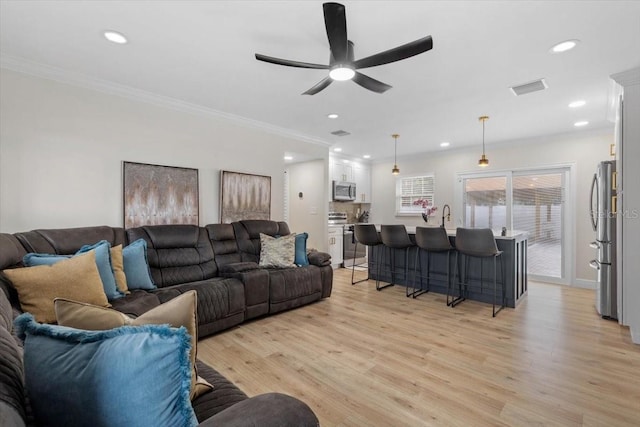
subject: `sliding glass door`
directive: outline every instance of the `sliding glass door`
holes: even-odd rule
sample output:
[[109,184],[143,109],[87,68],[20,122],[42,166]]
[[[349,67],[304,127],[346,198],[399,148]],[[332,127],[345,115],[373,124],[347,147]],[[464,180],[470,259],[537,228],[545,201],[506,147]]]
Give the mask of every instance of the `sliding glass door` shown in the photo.
[[571,278],[571,261],[573,254],[569,243],[570,229],[566,226],[567,210],[566,202],[570,172],[570,166],[548,169],[506,171],[497,173],[460,175],[459,181],[461,185],[463,218],[461,223],[466,227],[479,227],[490,228],[497,231],[503,227],[528,232],[528,274],[534,279],[566,284]]

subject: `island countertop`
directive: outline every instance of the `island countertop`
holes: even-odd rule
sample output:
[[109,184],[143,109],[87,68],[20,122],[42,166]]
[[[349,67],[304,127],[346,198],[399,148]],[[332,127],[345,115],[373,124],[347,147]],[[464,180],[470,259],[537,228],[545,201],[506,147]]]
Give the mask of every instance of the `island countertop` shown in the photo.
[[[492,230],[496,240],[519,240],[524,239],[528,237],[528,232],[519,230],[508,230],[504,236],[501,234],[501,230]],[[456,233],[456,229],[446,228],[447,235],[450,237],[455,237]],[[416,226],[406,226],[407,232],[411,235],[415,235]],[[380,224],[375,224],[378,231],[382,230]],[[435,228],[438,226],[425,226]]]

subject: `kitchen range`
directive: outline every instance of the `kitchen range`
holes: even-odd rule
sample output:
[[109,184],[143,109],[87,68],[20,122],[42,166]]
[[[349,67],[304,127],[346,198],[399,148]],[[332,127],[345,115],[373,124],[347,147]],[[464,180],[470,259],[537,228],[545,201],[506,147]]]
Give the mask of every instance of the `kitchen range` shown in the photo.
[[332,227],[337,227],[342,226],[343,241],[342,250],[343,260],[342,265],[345,267],[350,267],[355,264],[363,264],[366,260],[366,247],[358,244],[357,251],[356,250],[354,231],[354,224],[349,224],[347,213],[343,212],[329,212],[328,219],[328,224]]

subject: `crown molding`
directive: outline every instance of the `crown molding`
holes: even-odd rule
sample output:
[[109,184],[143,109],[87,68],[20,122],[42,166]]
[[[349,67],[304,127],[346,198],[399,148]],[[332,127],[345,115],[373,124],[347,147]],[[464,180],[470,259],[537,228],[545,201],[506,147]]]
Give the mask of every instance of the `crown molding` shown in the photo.
[[640,84],[640,66],[632,69],[622,72],[610,75],[610,77],[615,81],[624,87],[629,86],[636,85]]
[[191,114],[220,118],[234,123],[242,127],[260,130],[275,135],[293,139],[312,144],[328,147],[332,145],[330,142],[292,131],[288,129],[263,122],[228,113],[169,97],[141,90],[128,86],[74,72],[60,68],[31,61],[23,58],[0,53],[0,67],[17,72],[51,80],[70,85],[100,92],[179,111]]

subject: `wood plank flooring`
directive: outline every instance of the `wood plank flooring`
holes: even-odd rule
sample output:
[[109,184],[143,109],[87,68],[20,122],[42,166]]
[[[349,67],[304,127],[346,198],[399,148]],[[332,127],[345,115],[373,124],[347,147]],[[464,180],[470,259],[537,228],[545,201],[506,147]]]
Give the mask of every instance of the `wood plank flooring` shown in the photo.
[[628,329],[598,316],[594,307],[594,291],[530,282],[528,296],[517,308],[504,310],[492,319],[490,305],[465,300],[454,309],[446,307],[444,294],[425,294],[416,299],[406,299],[403,287],[397,286],[376,292],[374,281],[350,285],[350,270],[335,270],[333,296],[317,303],[247,323],[199,342],[199,358],[213,366],[250,396],[275,391],[292,395],[306,402],[318,416],[323,426],[574,426],[640,426],[640,346],[631,343]]

